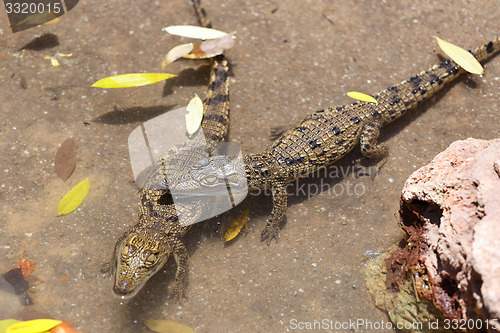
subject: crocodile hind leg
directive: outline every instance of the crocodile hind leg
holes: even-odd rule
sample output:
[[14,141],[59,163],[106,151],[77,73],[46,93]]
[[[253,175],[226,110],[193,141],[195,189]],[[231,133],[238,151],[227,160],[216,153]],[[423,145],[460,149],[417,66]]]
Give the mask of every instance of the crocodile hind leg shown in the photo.
[[173,296],[175,302],[180,302],[181,298],[185,298],[184,287],[187,279],[187,275],[188,259],[189,258],[187,250],[180,238],[175,240],[170,245],[176,262],[177,268],[175,277],[175,281],[172,293],[172,298]]
[[356,172],[356,177],[368,175],[373,179],[380,169],[386,162],[388,153],[388,148],[384,145],[377,144],[380,133],[380,130],[382,123],[378,121],[374,121],[367,123],[363,128],[360,137],[360,147],[363,158],[370,159],[381,159],[375,166],[375,172],[372,173],[372,167],[367,167],[362,165],[362,159],[358,159],[355,164]]
[[286,190],[284,182],[278,182],[273,185],[271,189],[273,202],[273,206],[271,214],[264,229],[261,234],[261,241],[267,240],[267,244],[269,245],[273,238],[277,241],[279,238],[279,226],[281,222],[285,220],[285,214],[287,206],[287,197]]

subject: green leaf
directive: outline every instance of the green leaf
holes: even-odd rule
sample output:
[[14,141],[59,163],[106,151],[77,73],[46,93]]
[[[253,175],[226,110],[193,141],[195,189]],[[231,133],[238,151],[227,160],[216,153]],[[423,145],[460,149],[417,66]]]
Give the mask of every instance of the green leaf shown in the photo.
[[37,320],[32,320],[19,322],[15,323],[7,328],[6,333],[42,333],[49,332],[53,328],[58,325],[62,323],[62,321],[49,319],[35,319]]
[[228,34],[227,33],[215,29],[196,26],[188,25],[179,25],[175,26],[169,26],[162,29],[164,31],[170,34],[185,37],[197,39],[214,39],[222,37]]
[[193,329],[183,324],[167,320],[155,320],[151,319],[149,320],[144,320],[144,323],[148,329],[154,332],[161,333],[196,333]]
[[92,87],[105,88],[120,88],[135,87],[147,85],[156,83],[176,76],[178,75],[166,73],[132,73],[130,74],[125,74],[108,77],[103,79],[99,80],[92,85]]
[[63,197],[60,201],[58,205],[58,216],[65,215],[70,213],[80,206],[86,197],[89,191],[90,185],[89,180],[90,179],[86,178],[78,184],[67,193]]
[[369,102],[377,104],[378,103],[376,99],[373,96],[358,92],[354,92],[352,91],[347,93],[347,96],[352,97],[350,98],[356,99],[362,101]]
[[186,123],[186,128],[189,135],[193,134],[197,131],[201,124],[203,117],[203,103],[201,99],[196,95],[190,100],[186,109],[188,113],[185,115]]
[[460,47],[448,42],[443,40],[438,37],[435,37],[439,46],[444,53],[448,55],[451,59],[466,71],[473,74],[484,75],[484,70],[482,66],[472,54],[466,50]]

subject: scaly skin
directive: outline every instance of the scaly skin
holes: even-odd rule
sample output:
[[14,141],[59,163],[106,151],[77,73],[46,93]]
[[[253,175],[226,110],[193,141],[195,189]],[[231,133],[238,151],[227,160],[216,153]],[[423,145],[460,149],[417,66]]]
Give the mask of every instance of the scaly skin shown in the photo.
[[[182,236],[188,231],[189,226],[181,226],[179,219],[182,215],[183,221],[191,221],[201,214],[199,205],[174,205],[169,192],[165,185],[159,186],[165,179],[165,172],[174,170],[181,173],[206,155],[208,149],[195,149],[191,147],[184,152],[176,146],[175,157],[167,154],[168,164],[158,163],[157,167],[145,182],[140,194],[140,203],[139,222],[118,239],[115,248],[112,262],[114,281],[114,292],[123,297],[132,297],[144,286],[145,282],[159,270],[167,261],[171,253],[177,262],[177,268],[173,293],[174,298],[178,300],[184,295],[184,285],[186,280],[188,255],[186,248],[181,240]],[[218,142],[222,141],[228,132],[229,118],[229,94],[227,62],[222,55],[212,59],[211,78],[204,100],[204,118],[201,126],[205,135],[205,139],[209,150],[213,149]],[[202,26],[210,27],[212,26],[198,0],[194,0],[193,5]],[[175,173],[169,172],[169,176]]]
[[[251,154],[243,156],[249,188],[271,188],[273,200],[273,209],[261,236],[261,240],[279,239],[279,224],[284,220],[287,203],[285,185],[299,177],[307,175],[321,167],[334,163],[350,151],[359,143],[362,155],[367,158],[380,158],[383,162],[388,153],[387,147],[377,144],[381,127],[403,115],[409,110],[430,97],[464,72],[453,61],[447,60],[375,95],[378,104],[359,102],[320,110],[282,132],[273,144],[261,154]],[[196,218],[198,213],[196,205],[177,206],[177,212],[164,190],[142,190],[139,223],[118,240],[114,254],[116,269],[114,290],[118,295],[134,295],[144,284],[166,261],[170,253],[174,255],[177,265],[174,293],[177,298],[182,296],[187,266],[187,253],[181,238],[188,228],[179,226],[178,218],[181,214]],[[204,105],[212,110],[205,110],[203,128],[207,138],[215,143],[221,141],[227,132],[228,120],[228,93],[227,66],[215,59],[212,78]],[[206,184],[207,179],[219,181],[238,175],[217,175],[211,166],[194,171],[172,185],[180,189],[201,191],[214,184]],[[480,62],[485,61],[500,50],[500,38],[476,49],[473,53]],[[200,7],[199,0],[195,0],[194,5],[203,26],[210,26],[204,10]],[[178,163],[184,166],[198,162],[195,157],[181,156]],[[156,184],[165,176],[159,167],[149,180]],[[217,79],[217,72],[225,78]]]

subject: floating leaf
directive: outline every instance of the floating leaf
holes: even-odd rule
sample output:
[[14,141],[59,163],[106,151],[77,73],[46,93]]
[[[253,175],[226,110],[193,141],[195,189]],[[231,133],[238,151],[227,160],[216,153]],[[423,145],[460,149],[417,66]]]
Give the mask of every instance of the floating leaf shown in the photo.
[[350,98],[356,99],[362,101],[369,102],[377,104],[378,103],[376,99],[373,96],[358,92],[354,92],[352,91],[347,93],[347,96],[352,97]]
[[[11,27],[14,27],[24,25],[32,25],[34,26],[50,22],[58,18],[60,15],[52,11],[46,11],[42,12],[36,12],[38,13],[28,15],[26,18],[16,23],[11,25]],[[56,23],[58,22],[53,22]]]
[[24,259],[24,245],[23,247],[20,260],[12,269],[7,272],[2,274],[5,274],[15,269],[20,269],[23,277],[26,277],[32,273],[35,268],[35,264],[33,261]]
[[203,117],[203,103],[201,99],[195,94],[188,104],[186,109],[188,113],[185,115],[186,123],[186,128],[189,135],[193,134],[197,131],[201,124]]
[[56,326],[50,330],[50,333],[80,333],[80,331],[76,330],[70,323],[63,321],[62,323]]
[[178,59],[183,57],[193,50],[193,45],[194,44],[191,43],[187,44],[183,44],[176,46],[169,51],[165,57],[163,62],[162,63],[161,68],[163,69],[164,67]]
[[5,333],[8,327],[16,323],[20,322],[19,320],[11,319],[7,319],[5,320],[0,320],[0,333]]
[[64,215],[69,213],[73,211],[80,206],[81,203],[83,202],[87,195],[90,187],[89,179],[87,178],[78,184],[65,195],[60,201],[58,207],[58,216]]
[[241,230],[245,225],[249,218],[250,212],[250,211],[251,210],[247,209],[241,213],[231,224],[228,228],[225,234],[224,238],[225,242],[227,242],[233,239],[239,234]]
[[176,76],[178,76],[174,74],[162,73],[133,73],[129,74],[125,74],[108,77],[103,79],[99,80],[92,85],[92,87],[105,88],[118,88],[135,87],[147,85],[156,83]]
[[227,49],[231,48],[234,44],[234,32],[217,39],[208,40],[203,42],[199,44],[196,44],[191,52],[183,56],[186,58],[195,59],[210,58],[221,54]]
[[484,69],[474,56],[469,52],[462,48],[453,44],[443,40],[438,37],[435,37],[441,50],[446,54],[456,63],[466,71],[473,74],[477,74],[484,75]]
[[151,319],[149,320],[144,320],[145,326],[150,330],[154,332],[161,333],[195,333],[195,330],[183,324],[167,320],[155,320]]
[[62,321],[50,319],[35,319],[37,320],[32,320],[15,323],[7,328],[6,333],[42,333],[47,332],[56,326],[62,323]]
[[196,26],[188,25],[179,25],[177,26],[169,26],[162,29],[164,31],[170,34],[179,36],[184,37],[199,39],[214,39],[222,37],[226,35],[227,33],[215,29]]
[[74,139],[68,137],[62,144],[58,150],[56,154],[54,162],[57,175],[64,181],[65,181],[70,177],[74,170],[76,163],[76,145]]

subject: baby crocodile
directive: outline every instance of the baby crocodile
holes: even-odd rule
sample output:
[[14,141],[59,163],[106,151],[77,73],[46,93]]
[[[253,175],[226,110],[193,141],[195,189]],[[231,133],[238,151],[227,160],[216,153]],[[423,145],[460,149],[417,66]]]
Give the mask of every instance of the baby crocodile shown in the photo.
[[[170,193],[166,187],[157,186],[165,180],[166,171],[179,171],[192,165],[199,161],[205,148],[194,149],[190,148],[187,154],[175,153],[174,161],[169,160],[167,164],[160,163],[145,182],[140,193],[140,203],[139,222],[118,239],[114,251],[112,264],[114,280],[114,292],[123,297],[130,297],[136,294],[150,277],[154,275],[166,262],[172,253],[177,263],[177,268],[173,293],[176,299],[183,295],[187,267],[188,253],[180,238],[189,230],[189,221],[193,221],[200,213],[196,205],[174,205]],[[222,55],[212,59],[210,82],[204,100],[204,114],[203,121],[201,126],[206,140],[206,151],[215,148],[216,144],[224,139],[228,131],[229,119],[229,94],[227,62]],[[193,4],[201,25],[205,27],[211,28],[211,24],[198,0],[194,0]],[[179,222],[179,216],[186,222],[183,227]],[[169,172],[169,176],[175,173]]]
[[[351,150],[359,143],[362,155],[367,158],[380,158],[383,162],[388,153],[388,148],[377,143],[381,127],[386,124],[400,117],[413,107],[432,96],[446,84],[464,72],[454,61],[447,60],[375,95],[376,103],[358,102],[317,111],[302,121],[281,132],[275,142],[261,154],[251,154],[243,156],[246,176],[250,188],[271,188],[273,206],[270,218],[261,234],[261,241],[279,238],[279,225],[284,219],[287,206],[286,184],[338,160]],[[177,262],[177,270],[174,291],[174,297],[182,296],[188,256],[181,239],[188,229],[179,225],[177,214],[197,214],[194,206],[177,206],[177,211],[169,201],[167,204],[161,203],[166,191],[142,190],[139,223],[118,240],[114,253],[116,269],[114,291],[120,295],[133,295],[166,261],[172,252]],[[213,76],[204,106],[208,107],[220,102],[224,111],[228,104],[228,87],[227,78],[218,81],[216,76]],[[221,141],[226,131],[228,122],[228,111],[221,114],[213,112],[209,119],[216,128],[207,137],[214,136],[214,141]],[[500,40],[498,38],[470,52],[481,62],[487,60],[500,50]],[[214,169],[209,167],[204,170],[196,170],[197,176],[189,176],[189,187],[193,186],[192,178],[201,177],[215,181],[225,178],[209,173]],[[195,0],[194,5],[202,24],[206,18],[205,11],[199,6],[199,0]],[[180,188],[184,185],[181,180],[173,185]],[[200,178],[198,186],[201,190],[204,185]],[[215,60],[214,67],[223,66]],[[228,73],[227,72],[214,70],[214,73]],[[211,91],[218,88],[218,94]]]

